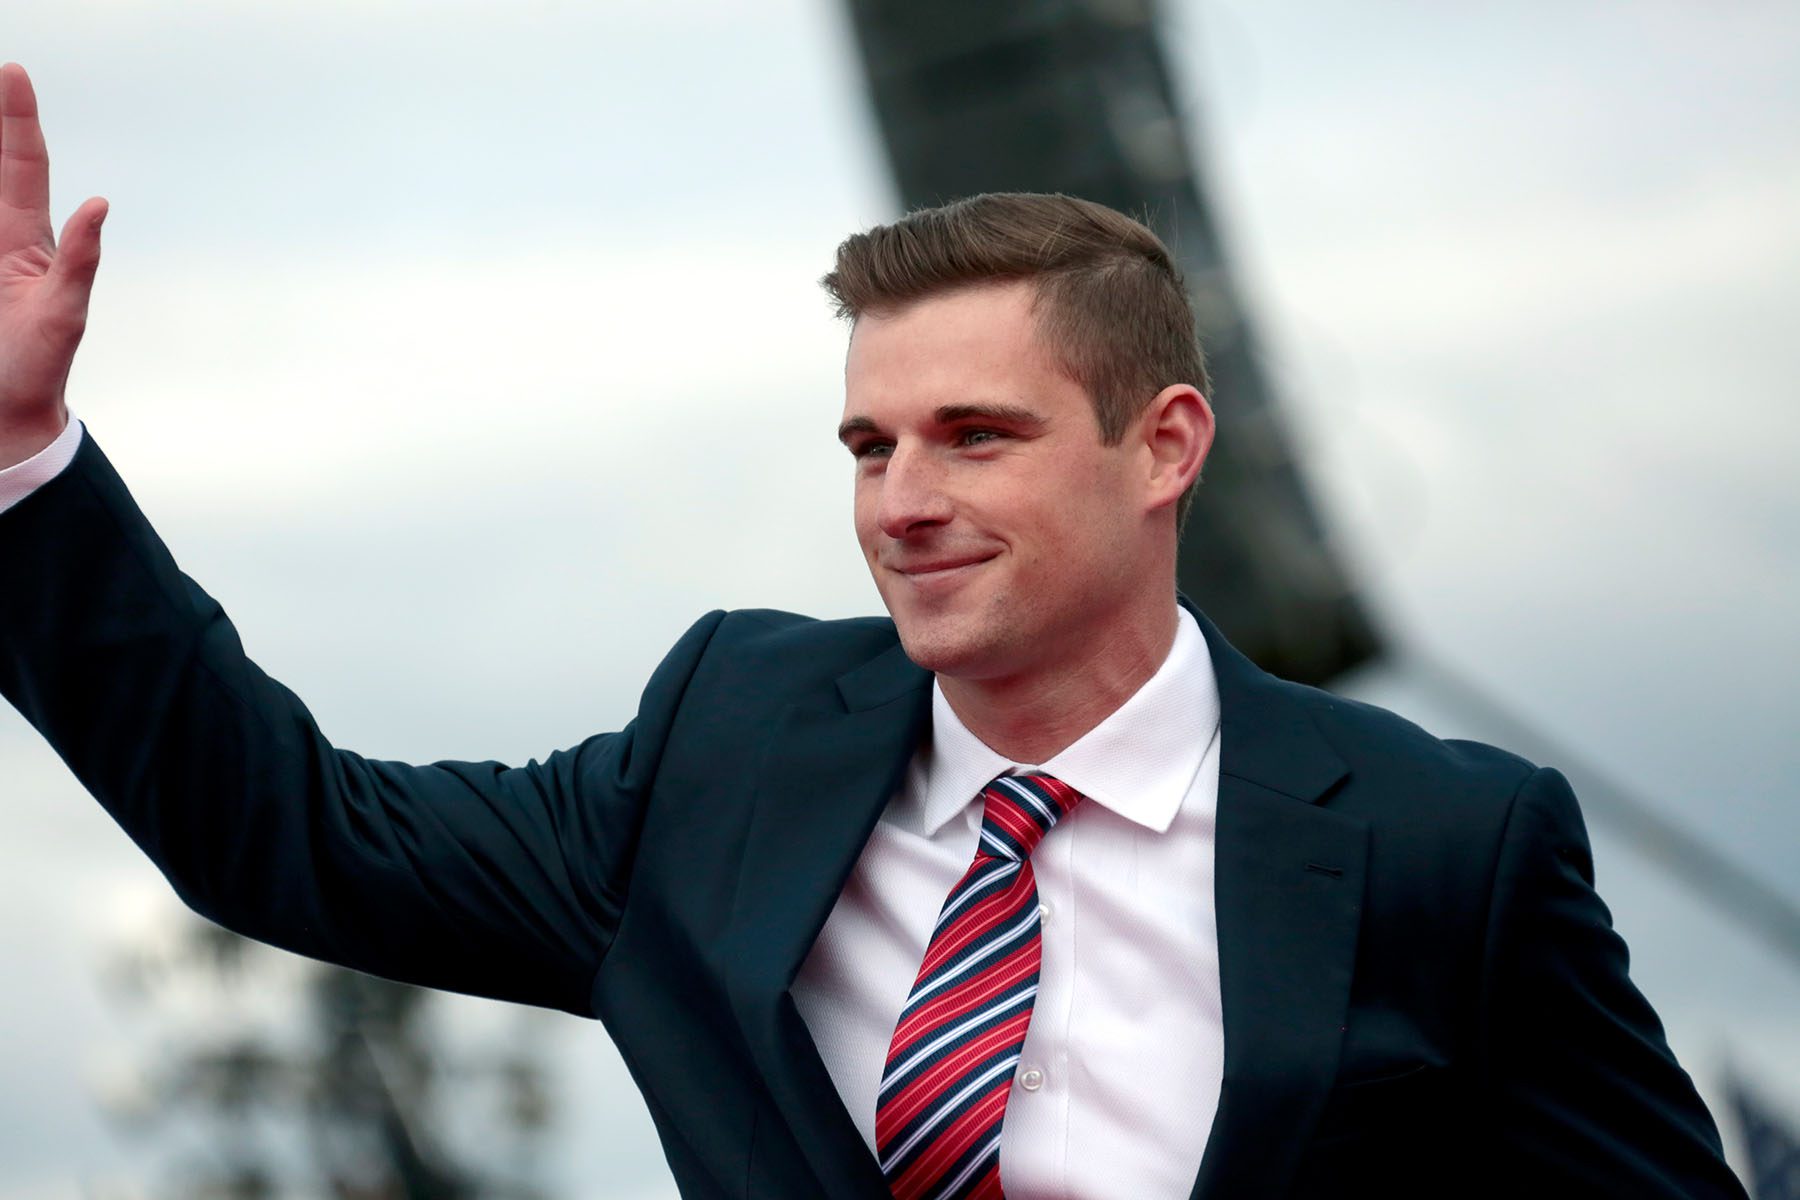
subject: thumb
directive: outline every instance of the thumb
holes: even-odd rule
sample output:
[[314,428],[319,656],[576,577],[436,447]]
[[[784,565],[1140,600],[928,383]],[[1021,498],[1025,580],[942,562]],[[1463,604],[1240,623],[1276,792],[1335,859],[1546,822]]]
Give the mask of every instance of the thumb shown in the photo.
[[91,289],[100,258],[100,230],[110,207],[104,198],[94,197],[83,203],[70,217],[63,228],[49,272],[57,281],[79,289],[84,294]]

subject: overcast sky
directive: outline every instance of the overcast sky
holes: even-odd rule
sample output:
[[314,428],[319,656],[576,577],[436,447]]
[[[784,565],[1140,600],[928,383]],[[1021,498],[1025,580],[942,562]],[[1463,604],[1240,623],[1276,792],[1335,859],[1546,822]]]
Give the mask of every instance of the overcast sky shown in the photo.
[[[524,759],[626,721],[648,670],[691,619],[711,607],[768,604],[832,617],[879,610],[849,533],[849,461],[834,441],[844,336],[815,285],[840,237],[896,211],[839,12],[822,0],[604,2],[7,0],[0,53],[34,72],[51,151],[57,220],[88,194],[112,199],[99,291],[70,397],[190,573],[226,604],[257,661],[300,693],[339,744],[388,757]],[[1168,47],[1257,327],[1328,520],[1405,654],[1356,686],[1445,734],[1481,733],[1423,682],[1409,654],[1441,662],[1800,901],[1795,606],[1800,593],[1800,337],[1800,11],[1790,4],[1461,5],[1189,2],[1168,4]],[[100,1121],[90,1093],[134,1047],[131,1024],[95,983],[106,948],[169,906],[162,884],[16,715],[0,711],[0,1077],[22,1083],[0,1094],[0,1200],[71,1197],[132,1172],[139,1154]],[[1682,1058],[1710,1092],[1729,1056],[1800,1115],[1800,974],[1688,897],[1597,825],[1599,881]],[[554,1172],[569,1197],[672,1195],[636,1098],[597,1025],[555,1021],[568,1126]],[[454,1002],[455,1021],[479,1028],[493,1006]]]

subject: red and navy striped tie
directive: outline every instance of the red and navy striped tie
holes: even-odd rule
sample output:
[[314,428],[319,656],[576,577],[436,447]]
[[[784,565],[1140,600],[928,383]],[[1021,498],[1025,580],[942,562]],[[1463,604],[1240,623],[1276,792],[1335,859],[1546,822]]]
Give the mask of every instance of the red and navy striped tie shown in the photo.
[[1041,946],[1039,902],[1029,855],[1048,831],[1084,797],[1056,778],[1039,774],[999,777],[983,790],[985,813],[974,862],[948,895],[891,1042],[877,1099],[876,1140],[881,1166],[895,1200],[992,1200],[1003,1196],[998,1171],[1003,1118],[1038,986]]

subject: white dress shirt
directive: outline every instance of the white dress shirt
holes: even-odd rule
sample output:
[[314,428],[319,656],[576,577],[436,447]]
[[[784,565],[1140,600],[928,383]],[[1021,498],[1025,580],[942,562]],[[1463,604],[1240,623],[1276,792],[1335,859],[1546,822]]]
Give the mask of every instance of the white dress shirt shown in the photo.
[[5,512],[64,470],[79,448],[83,430],[80,422],[71,419],[60,435],[50,444],[31,458],[0,471],[0,513]]
[[[1043,911],[1041,981],[1002,1131],[1001,1175],[1010,1200],[1180,1200],[1190,1194],[1220,1097],[1223,1039],[1213,881],[1215,817],[1219,774],[1219,701],[1209,653],[1193,616],[1181,609],[1174,646],[1158,672],[1101,724],[1045,764],[1016,764],[985,746],[962,723],[934,684],[931,742],[915,755],[900,791],[889,803],[795,982],[794,997],[839,1094],[873,1152],[876,1093],[891,1037],[942,903],[973,858],[982,815],[979,791],[1006,772],[1041,768],[1089,797],[1047,836],[1031,857]],[[63,434],[34,458],[0,471],[0,513],[66,469],[84,433],[73,419]]]
[[1003,1124],[1000,1174],[1009,1200],[1184,1200],[1191,1192],[1220,1097],[1223,1037],[1213,883],[1215,819],[1219,773],[1219,700],[1208,648],[1193,617],[1181,609],[1177,635],[1165,664],[1136,694],[1089,733],[1042,765],[1018,764],[988,748],[963,725],[934,684],[931,742],[915,755],[900,791],[888,804],[796,980],[793,995],[837,1090],[872,1151],[879,1081],[894,1027],[915,978],[940,906],[973,859],[983,811],[978,792],[993,778],[1009,771],[1045,770],[1089,797],[1046,836],[1031,858],[1044,915],[1040,986]]

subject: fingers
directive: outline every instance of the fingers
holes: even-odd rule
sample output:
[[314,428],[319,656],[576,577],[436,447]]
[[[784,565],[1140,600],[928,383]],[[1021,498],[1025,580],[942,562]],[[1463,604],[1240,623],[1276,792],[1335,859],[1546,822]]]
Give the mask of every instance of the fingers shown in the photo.
[[[33,244],[49,245],[48,159],[38,118],[35,94],[26,70],[14,62],[0,65],[0,255]],[[83,203],[65,223],[48,274],[65,288],[78,309],[84,310],[100,257],[100,228],[108,210],[108,202],[96,196]]]
[[[39,237],[48,231],[49,184],[47,155],[38,116],[35,94],[24,68],[12,62],[0,66],[0,226],[6,230],[5,241],[16,242],[20,236]],[[0,245],[0,253],[16,246]]]
[[57,281],[74,287],[84,297],[91,288],[100,258],[100,229],[110,208],[105,198],[95,197],[83,202],[64,225],[49,272]]

